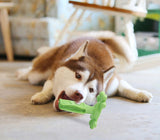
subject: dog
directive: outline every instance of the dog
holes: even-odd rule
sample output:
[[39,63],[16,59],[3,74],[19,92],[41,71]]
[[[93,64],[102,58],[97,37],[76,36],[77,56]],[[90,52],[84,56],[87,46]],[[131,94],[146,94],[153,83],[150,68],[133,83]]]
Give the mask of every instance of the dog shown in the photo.
[[116,38],[110,38],[107,40],[102,40],[90,37],[82,37],[69,42],[63,45],[56,47],[50,49],[42,53],[33,60],[32,66],[27,68],[18,70],[17,75],[19,79],[24,80],[28,80],[31,84],[35,85],[44,82],[43,89],[31,97],[31,102],[34,104],[44,104],[49,102],[54,96],[55,98],[53,105],[54,111],[61,111],[59,108],[59,99],[63,99],[72,100],[78,103],[84,103],[91,106],[95,104],[97,95],[104,90],[108,97],[116,95],[140,102],[150,102],[152,98],[152,94],[147,91],[134,88],[128,83],[119,77],[116,68],[114,61],[114,53],[125,58],[128,62],[131,58],[127,55],[132,53],[127,51],[124,47],[120,47],[121,42],[117,42]]

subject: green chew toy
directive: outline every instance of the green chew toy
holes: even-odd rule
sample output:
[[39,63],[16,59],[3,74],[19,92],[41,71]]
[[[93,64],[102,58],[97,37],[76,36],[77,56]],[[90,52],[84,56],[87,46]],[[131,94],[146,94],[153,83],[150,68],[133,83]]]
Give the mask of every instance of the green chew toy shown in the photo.
[[93,106],[86,105],[85,103],[77,104],[73,101],[61,99],[59,101],[59,107],[60,109],[65,111],[77,113],[82,114],[91,114],[90,116],[91,120],[89,122],[90,128],[92,129],[96,127],[97,125],[97,121],[103,108],[107,107],[106,106],[106,102],[107,96],[105,93],[106,92],[100,92],[100,93],[97,97],[97,103]]

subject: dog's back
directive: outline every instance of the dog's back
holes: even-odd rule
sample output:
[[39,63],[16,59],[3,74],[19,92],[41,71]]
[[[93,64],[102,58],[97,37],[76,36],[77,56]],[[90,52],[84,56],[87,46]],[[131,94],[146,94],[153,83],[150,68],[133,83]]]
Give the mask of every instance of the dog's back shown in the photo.
[[108,45],[99,40],[94,38],[84,37],[85,38],[80,38],[76,40],[70,42],[61,46],[54,48],[51,49],[45,53],[38,56],[33,62],[33,70],[37,70],[37,69],[42,72],[46,71],[48,69],[56,70],[59,66],[72,56],[82,45],[82,44],[88,40],[89,42],[87,48],[87,55],[93,58],[94,58],[95,63],[97,64],[104,70],[108,69],[112,64],[113,66],[112,55],[112,54],[108,47]]

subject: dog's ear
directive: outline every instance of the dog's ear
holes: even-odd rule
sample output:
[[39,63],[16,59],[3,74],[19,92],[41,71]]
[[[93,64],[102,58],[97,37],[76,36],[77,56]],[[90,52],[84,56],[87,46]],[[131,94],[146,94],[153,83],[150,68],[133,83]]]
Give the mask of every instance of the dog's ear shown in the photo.
[[105,71],[104,70],[103,79],[105,84],[110,80],[114,73],[115,69],[115,67],[113,66],[111,67]]
[[76,51],[77,52],[72,55],[70,56],[72,57],[68,58],[68,60],[73,59],[77,59],[81,57],[82,56],[88,55],[87,54],[87,47],[89,43],[88,39],[86,42],[82,44],[80,48]]

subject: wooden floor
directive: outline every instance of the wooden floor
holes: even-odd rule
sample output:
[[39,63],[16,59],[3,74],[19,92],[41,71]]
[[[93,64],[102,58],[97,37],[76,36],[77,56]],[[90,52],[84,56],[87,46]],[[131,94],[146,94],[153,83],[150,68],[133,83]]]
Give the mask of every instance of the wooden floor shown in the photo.
[[152,103],[139,103],[118,97],[111,98],[107,99],[107,107],[102,113],[99,119],[97,127],[93,130],[90,130],[88,123],[89,121],[89,115],[80,115],[68,113],[60,113],[54,112],[52,106],[52,102],[48,104],[44,105],[32,105],[30,101],[31,96],[36,92],[41,90],[41,86],[31,86],[28,82],[24,81],[18,81],[15,76],[16,69],[29,66],[31,62],[19,62],[9,63],[0,61],[0,129],[0,140],[27,140],[34,139],[43,140],[41,139],[50,140],[63,140],[67,139],[72,140],[115,140],[119,139],[126,140],[160,140],[160,67],[150,69],[146,70],[123,74],[122,77],[128,81],[134,86],[152,92],[154,97]]

